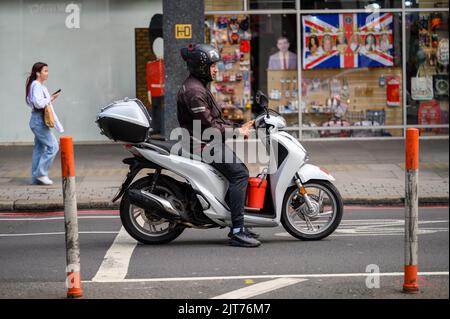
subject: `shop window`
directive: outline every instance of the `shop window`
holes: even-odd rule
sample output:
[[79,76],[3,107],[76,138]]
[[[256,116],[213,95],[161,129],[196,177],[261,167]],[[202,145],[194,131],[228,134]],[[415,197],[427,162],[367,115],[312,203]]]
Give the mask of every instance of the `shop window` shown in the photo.
[[232,120],[239,123],[246,122],[252,118],[252,100],[251,81],[252,74],[251,53],[252,31],[250,27],[250,17],[247,15],[215,15],[206,17],[205,41],[217,47],[223,60],[217,64],[218,72],[215,80],[211,84],[211,91],[221,107],[224,118]]
[[206,25],[206,42],[211,43],[220,49],[223,62],[218,64],[219,74],[211,86],[212,91],[222,108],[222,112],[225,117],[237,122],[243,122],[264,111],[252,101],[256,90],[263,90],[270,98],[269,107],[283,114],[289,128],[298,127],[298,95],[297,70],[298,58],[297,53],[296,14],[284,15],[279,14],[265,15],[260,15],[221,15],[207,16]]
[[301,9],[362,9],[375,10],[385,8],[402,8],[402,0],[384,0],[380,1],[360,0],[337,0],[319,1],[301,0]]
[[406,0],[404,1],[406,9],[407,8],[448,8],[449,4],[449,0]]
[[296,7],[296,0],[249,0],[249,8],[252,9],[295,9]]
[[[298,64],[299,56],[297,50],[297,27],[296,16],[287,14],[279,15],[253,15],[251,25],[255,35],[252,47],[254,63],[254,77],[253,90],[264,90],[269,98],[269,107],[282,114],[286,121],[289,128],[298,128],[299,99],[298,88]],[[255,113],[263,112],[256,104],[253,109]]]
[[[432,12],[420,13],[416,12],[406,14],[406,36],[407,68],[406,72],[407,80],[407,125],[435,125],[444,124],[448,125],[449,97],[449,45],[448,12]],[[421,135],[433,135],[448,134],[448,128],[421,128]]]
[[[401,15],[393,13],[344,13],[340,14],[302,15],[302,78],[301,93],[302,127],[305,137],[351,137],[402,136],[402,129],[371,129],[380,126],[403,126],[402,79],[401,56]],[[324,128],[321,130],[307,130],[318,127]]]
[[234,10],[239,11],[243,10],[243,5],[244,1],[242,0],[229,0],[225,1],[221,0],[205,0],[205,11],[232,11]]

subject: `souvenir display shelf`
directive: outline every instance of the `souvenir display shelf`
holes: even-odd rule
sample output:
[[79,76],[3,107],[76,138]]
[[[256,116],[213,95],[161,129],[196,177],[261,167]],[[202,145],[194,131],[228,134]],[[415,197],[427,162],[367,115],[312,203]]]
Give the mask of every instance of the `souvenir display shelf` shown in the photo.
[[[302,108],[301,106],[303,126],[321,126],[331,120],[342,120],[351,125],[365,121],[373,121],[371,114],[377,113],[381,115],[377,125],[402,125],[403,117],[401,82],[399,88],[400,102],[398,106],[389,106],[387,102],[387,80],[392,77],[401,79],[401,68],[393,67],[391,68],[370,68],[369,71],[355,69],[346,76],[340,69],[330,69],[308,70],[302,71]],[[402,129],[389,129],[389,133],[394,136],[402,136]]]
[[[208,16],[207,19],[208,25],[205,34],[207,41],[219,49],[223,62],[218,64],[218,74],[215,81],[211,82],[211,91],[221,107],[224,118],[240,123],[251,120],[251,99],[250,82],[251,72],[250,59],[251,55],[250,50],[250,32],[244,34],[243,30],[238,28],[239,40],[233,42],[230,38],[231,29],[229,21],[233,19],[237,19],[238,23],[245,20],[249,21],[249,16],[245,15],[236,15],[230,16],[220,15]],[[242,52],[241,40],[247,41],[246,52]],[[218,28],[221,22],[222,28]],[[227,22],[227,28],[223,27]]]
[[[417,114],[419,125],[448,124],[449,103],[448,96],[449,81],[448,58],[448,20],[443,18],[442,13],[421,13],[418,22],[417,20],[418,38],[414,40],[419,42],[419,48],[418,52],[422,51],[425,56],[424,62],[416,66],[415,73],[421,67],[426,76],[433,76],[433,99],[425,101],[413,101],[412,106]],[[442,128],[421,128],[421,136],[428,136],[444,134],[448,134],[448,129]],[[446,49],[442,51],[442,43],[446,41]]]
[[298,93],[297,70],[267,70],[268,87],[269,107],[282,114],[286,121],[288,126],[295,126],[298,122],[298,102],[299,98]]

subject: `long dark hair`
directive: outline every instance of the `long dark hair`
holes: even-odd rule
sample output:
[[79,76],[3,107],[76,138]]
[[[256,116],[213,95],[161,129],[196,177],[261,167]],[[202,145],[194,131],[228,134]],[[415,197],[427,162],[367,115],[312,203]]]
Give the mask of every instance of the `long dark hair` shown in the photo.
[[30,74],[26,81],[26,92],[25,99],[28,104],[27,96],[28,97],[31,85],[33,81],[37,79],[37,72],[41,72],[44,67],[49,66],[45,63],[41,62],[38,62],[33,65],[33,66]]

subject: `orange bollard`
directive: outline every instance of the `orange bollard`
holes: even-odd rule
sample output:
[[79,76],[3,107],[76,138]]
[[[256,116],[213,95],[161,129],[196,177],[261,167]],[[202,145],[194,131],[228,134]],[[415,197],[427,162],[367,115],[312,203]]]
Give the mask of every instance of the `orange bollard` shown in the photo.
[[81,286],[80,265],[80,257],[79,240],[78,225],[77,210],[76,193],[75,178],[74,161],[73,142],[71,136],[62,136],[60,139],[61,163],[63,186],[64,209],[65,223],[66,255],[67,268],[66,269],[66,276],[67,298],[74,299],[78,299],[83,297],[83,291]]
[[406,140],[405,155],[406,161],[405,165],[407,170],[419,170],[419,130],[415,128],[408,128],[406,131]]
[[405,259],[404,276],[403,293],[418,293],[419,289],[417,276],[418,254],[418,181],[419,159],[419,130],[414,128],[410,128],[406,130],[405,159],[406,177],[405,186]]

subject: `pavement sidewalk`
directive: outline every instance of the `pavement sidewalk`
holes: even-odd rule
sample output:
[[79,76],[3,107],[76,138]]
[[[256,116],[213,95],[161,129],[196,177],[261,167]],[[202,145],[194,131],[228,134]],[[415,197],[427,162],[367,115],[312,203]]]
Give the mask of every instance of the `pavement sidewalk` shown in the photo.
[[[405,182],[404,159],[404,140],[382,140],[380,141],[320,141],[303,143],[309,154],[311,164],[319,165],[331,173],[336,179],[335,183],[344,199],[344,204],[373,205],[400,205],[404,203],[404,186]],[[39,186],[31,185],[31,146],[0,146],[0,211],[54,211],[63,209],[60,161],[59,154],[50,171],[50,176],[56,184],[50,186]],[[117,192],[129,168],[120,161],[130,155],[120,144],[104,144],[100,145],[75,145],[75,166],[78,209],[118,209],[118,203],[111,203],[111,199]],[[448,204],[449,196],[449,148],[448,139],[442,140],[421,140],[420,145],[419,199],[421,204]],[[263,168],[256,164],[248,165],[252,177]],[[145,175],[145,171],[139,175]]]

